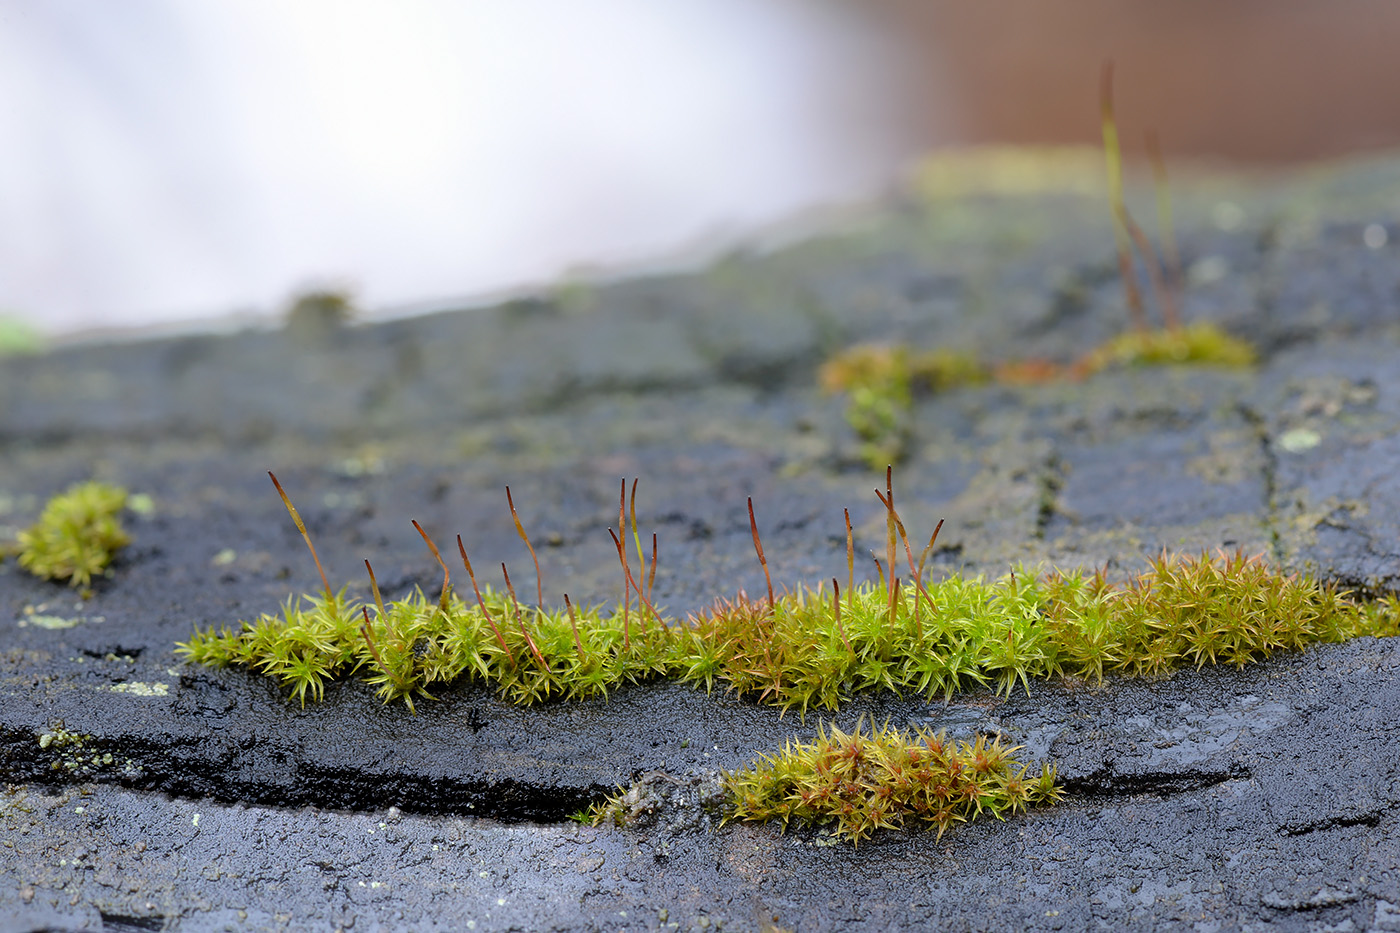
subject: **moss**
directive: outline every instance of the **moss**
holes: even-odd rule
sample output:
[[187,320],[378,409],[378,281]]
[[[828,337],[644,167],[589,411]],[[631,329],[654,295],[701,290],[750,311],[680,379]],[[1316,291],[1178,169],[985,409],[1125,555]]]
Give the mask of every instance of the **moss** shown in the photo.
[[[565,611],[545,609],[541,582],[533,605],[522,605],[503,564],[505,592],[480,586],[460,537],[457,545],[475,600],[459,599],[435,542],[417,528],[444,571],[442,596],[383,601],[368,560],[372,606],[331,590],[323,572],[324,595],[289,599],[281,612],[228,628],[198,631],[176,651],[195,664],[245,666],[278,679],[300,703],[322,699],[325,681],[359,671],[385,702],[401,699],[410,709],[435,688],[462,679],[487,681],[513,703],[602,697],[622,685],[665,676],[713,690],[715,683],[783,709],[836,708],[852,693],[881,689],[947,696],[970,687],[1031,691],[1031,680],[1059,676],[1099,681],[1112,672],[1152,676],[1183,665],[1246,664],[1277,652],[1364,635],[1400,634],[1400,597],[1362,603],[1304,576],[1279,574],[1257,559],[1237,555],[1161,556],[1134,579],[1115,585],[1102,574],[1014,571],[997,580],[957,577],[926,585],[921,571],[938,538],[937,528],[917,563],[894,502],[890,473],[883,494],[888,532],[880,582],[853,584],[854,547],[848,520],[848,583],[774,593],[750,500],[754,547],[767,579],[767,597],[722,599],[683,622],[660,615],[651,600],[656,550],[647,562],[635,520],[635,481],[629,520],[624,482],[613,537],[624,582],[624,600],[610,612],[575,607],[565,594]],[[879,830],[923,825],[941,834],[959,823],[1055,803],[1062,793],[1051,765],[1031,774],[999,740],[955,743],[925,730],[861,729],[849,734],[822,726],[812,743],[795,742],[743,770],[722,775],[724,819],[832,826],[830,840],[857,843]],[[655,794],[639,784],[574,816],[584,822],[626,825],[657,806]],[[306,526],[274,477],[273,481],[320,569]],[[533,548],[507,490],[516,531],[533,555]],[[907,577],[895,571],[900,544],[909,568]]]
[[[408,704],[457,679],[485,680],[513,703],[602,697],[621,686],[664,676],[711,689],[717,684],[784,709],[836,708],[853,693],[885,689],[934,697],[976,687],[1030,690],[1033,679],[1061,676],[1101,681],[1111,671],[1150,676],[1184,665],[1227,663],[1239,666],[1280,651],[1372,633],[1393,634],[1400,605],[1393,601],[1367,605],[1305,577],[1286,576],[1242,555],[1160,557],[1136,578],[1116,586],[1100,574],[1016,571],[996,580],[957,577],[926,584],[893,507],[881,582],[852,585],[853,549],[848,549],[848,586],[806,587],[756,600],[744,594],[718,601],[683,622],[656,612],[634,517],[632,527],[636,556],[629,559],[620,506],[619,534],[614,532],[626,598],[609,612],[594,608],[549,609],[520,602],[507,576],[505,592],[478,586],[460,539],[459,549],[472,583],[473,600],[458,598],[445,571],[443,595],[434,601],[419,592],[406,599],[365,605],[340,592],[289,600],[282,611],[236,627],[197,631],[177,651],[196,664],[244,666],[277,679],[301,702],[321,699],[325,681],[359,671],[386,702],[399,699]],[[910,571],[904,577],[894,571],[901,541]],[[763,563],[755,522],[754,545]]]
[[36,576],[56,580],[67,580],[74,586],[87,586],[93,576],[106,570],[117,550],[131,541],[117,520],[127,500],[126,489],[92,481],[75,485],[47,502],[38,521],[28,529],[20,532],[17,541],[19,563]]
[[847,394],[846,419],[860,440],[859,458],[874,469],[904,460],[912,439],[912,408],[917,398],[959,387],[990,382],[1007,385],[1027,385],[1081,379],[1105,369],[1171,365],[1200,365],[1239,368],[1252,366],[1258,358],[1253,345],[1204,320],[1184,327],[1130,331],[1086,352],[1070,365],[1037,358],[1007,360],[992,366],[971,353],[949,350],[920,351],[901,344],[861,344],[832,355],[819,370],[818,383],[826,392]]
[[[887,725],[866,732],[860,723],[850,735],[835,727],[819,728],[815,742],[789,742],[782,752],[764,756],[746,769],[724,774],[725,821],[781,821],[784,828],[794,821],[816,827],[832,825],[832,836],[857,844],[878,830],[923,825],[941,835],[956,824],[987,816],[999,819],[1031,807],[1052,804],[1062,796],[1053,767],[1046,765],[1033,775],[1013,757],[1020,747],[1006,747],[981,735],[972,742],[951,742],[943,735],[919,728],[908,734]],[[633,811],[629,791],[595,805],[583,815],[585,822],[625,824]]]
[[863,344],[833,355],[819,370],[819,383],[827,392],[844,392],[850,395],[845,417],[861,441],[860,457],[874,469],[902,460],[907,453],[912,405],[915,397],[987,381],[989,374],[984,364],[973,354],[945,349],[916,350],[900,345]]
[[348,290],[323,289],[304,292],[295,297],[285,313],[284,325],[287,333],[297,338],[310,339],[321,339],[350,324],[357,317],[352,295]]
[[1257,359],[1256,351],[1249,343],[1230,335],[1213,323],[1202,321],[1180,328],[1129,332],[1114,338],[1087,354],[1077,366],[1084,372],[1091,373],[1110,368],[1168,365],[1204,365],[1237,368],[1253,366]]

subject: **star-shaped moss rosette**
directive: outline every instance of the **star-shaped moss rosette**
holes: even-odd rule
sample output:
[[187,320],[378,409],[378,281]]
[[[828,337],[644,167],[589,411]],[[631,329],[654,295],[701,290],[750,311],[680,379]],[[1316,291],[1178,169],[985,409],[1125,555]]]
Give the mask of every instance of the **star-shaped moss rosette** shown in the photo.
[[[946,697],[966,688],[989,687],[1004,693],[1056,675],[1100,682],[1107,674],[1153,675],[1184,665],[1243,664],[1311,644],[1398,633],[1400,599],[1362,602],[1305,576],[1279,574],[1260,559],[1232,555],[1160,556],[1140,576],[1116,585],[1101,573],[1013,570],[999,579],[953,576],[935,584],[923,581],[923,567],[937,539],[937,530],[917,561],[895,506],[890,476],[882,493],[889,531],[878,583],[854,583],[854,547],[847,513],[847,581],[774,593],[770,579],[763,599],[740,593],[684,620],[665,617],[652,602],[657,540],[653,537],[650,561],[645,560],[635,522],[635,481],[630,526],[635,553],[629,553],[624,494],[614,537],[625,599],[613,609],[575,606],[565,593],[563,610],[544,607],[542,582],[533,605],[521,602],[503,564],[504,591],[480,585],[460,536],[457,549],[472,587],[466,599],[459,596],[436,545],[418,528],[445,573],[441,596],[434,601],[420,592],[386,603],[367,563],[374,600],[368,604],[332,591],[322,571],[323,595],[290,598],[279,613],[229,627],[198,631],[177,649],[188,661],[215,666],[240,665],[277,678],[300,703],[322,698],[325,681],[359,672],[386,702],[398,699],[407,704],[461,678],[488,681],[504,698],[519,704],[601,697],[627,684],[668,677],[712,689],[716,684],[783,709],[838,708],[846,696],[879,689]],[[750,500],[750,517],[756,553],[769,574]],[[284,494],[290,513],[305,536],[305,526]],[[519,535],[530,544],[511,500]],[[901,549],[909,572],[896,572]]]

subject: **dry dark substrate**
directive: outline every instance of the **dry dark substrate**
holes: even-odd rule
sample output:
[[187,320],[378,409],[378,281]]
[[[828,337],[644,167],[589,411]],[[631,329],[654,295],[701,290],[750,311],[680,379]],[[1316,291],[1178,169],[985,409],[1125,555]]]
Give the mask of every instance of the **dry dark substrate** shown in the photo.
[[[681,615],[739,587],[762,588],[743,503],[753,495],[769,560],[780,582],[845,577],[841,508],[850,505],[863,551],[882,542],[883,517],[836,401],[813,390],[813,368],[829,348],[872,335],[1014,356],[1068,357],[1121,325],[1108,229],[1096,203],[1049,197],[892,209],[861,231],[762,257],[735,256],[700,274],[581,289],[492,309],[337,331],[176,338],[0,361],[0,520],[18,525],[67,482],[95,475],[155,496],[156,512],[130,521],[136,540],[89,600],[0,566],[0,774],[12,787],[1,800],[0,929],[297,927],[531,929],[765,928],[831,929],[1008,928],[1400,928],[1396,644],[1367,638],[1238,670],[1187,671],[1157,682],[1035,685],[1032,697],[858,698],[834,716],[783,717],[746,699],[660,683],[620,691],[607,702],[511,708],[477,685],[454,686],[411,716],[351,679],[303,711],[255,674],[181,666],[172,650],[196,625],[233,624],[319,586],[315,572],[264,473],[274,468],[306,517],[332,575],[365,590],[355,569],[369,556],[391,595],[441,584],[409,518],[445,542],[460,531],[481,568],[509,561],[518,587],[534,589],[529,560],[512,527],[501,487],[509,482],[543,561],[546,599],[614,600],[621,584],[609,538],[619,477],[640,475],[639,524],[662,540],[657,600]],[[1082,384],[964,389],[919,404],[913,456],[896,474],[900,509],[916,537],[947,516],[937,570],[996,573],[1021,560],[1135,571],[1157,549],[1240,548],[1372,593],[1400,589],[1400,352],[1394,249],[1368,250],[1348,203],[1371,203],[1398,173],[1383,164],[1337,176],[1335,204],[1305,186],[1249,194],[1252,226],[1227,235],[1184,216],[1187,260],[1220,259],[1229,274],[1191,290],[1186,307],[1258,342],[1267,356],[1257,373],[1185,370],[1105,374]],[[715,825],[712,775],[831,720],[850,728],[860,716],[971,733],[995,732],[1058,764],[1070,795],[1063,806],[947,834],[886,833],[854,850],[807,829]],[[570,811],[643,774],[657,808],[632,830],[591,829],[566,821]],[[29,611],[75,623],[58,629],[35,625]]]

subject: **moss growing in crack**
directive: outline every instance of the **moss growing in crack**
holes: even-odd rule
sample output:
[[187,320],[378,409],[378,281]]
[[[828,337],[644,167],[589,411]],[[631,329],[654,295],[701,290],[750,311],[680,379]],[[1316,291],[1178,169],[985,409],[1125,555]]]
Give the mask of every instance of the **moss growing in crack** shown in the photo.
[[988,380],[988,369],[974,354],[943,349],[916,350],[900,345],[863,344],[847,349],[830,357],[819,370],[819,382],[826,392],[845,392],[849,397],[845,418],[861,441],[860,457],[873,468],[902,460],[906,454],[911,432],[910,418],[914,397],[979,383]]
[[913,405],[918,398],[959,386],[984,384],[1023,385],[1079,380],[1104,370],[1156,366],[1202,366],[1245,368],[1254,365],[1258,358],[1254,346],[1206,320],[1162,329],[1135,329],[1111,338],[1067,365],[1044,359],[1010,359],[991,366],[966,353],[950,351],[917,351],[903,345],[858,345],[830,357],[819,372],[819,383],[826,392],[847,394],[846,420],[860,440],[859,458],[873,468],[904,459],[912,441]]
[[[1101,681],[1110,672],[1152,676],[1183,665],[1246,664],[1281,651],[1368,634],[1396,634],[1400,600],[1363,604],[1303,576],[1286,576],[1242,555],[1160,557],[1141,575],[1120,585],[1100,574],[1016,570],[997,580],[958,577],[926,584],[922,571],[938,532],[915,560],[887,478],[883,501],[889,529],[879,583],[854,584],[854,550],[848,518],[847,581],[774,594],[770,577],[766,597],[721,599],[683,621],[665,617],[651,599],[657,555],[654,535],[650,564],[645,561],[632,507],[633,557],[629,557],[624,494],[620,499],[618,531],[611,531],[623,579],[624,600],[612,611],[575,607],[565,593],[565,610],[544,608],[542,583],[532,606],[521,603],[504,565],[505,592],[480,586],[460,537],[458,550],[471,584],[471,598],[459,599],[435,543],[422,536],[445,572],[441,597],[435,601],[420,593],[386,604],[366,561],[375,600],[366,605],[326,586],[323,595],[289,600],[281,612],[224,629],[197,631],[177,651],[196,664],[244,666],[278,679],[300,703],[321,698],[326,681],[360,671],[386,702],[431,696],[434,689],[462,678],[486,681],[513,703],[601,697],[624,685],[665,676],[712,690],[716,684],[784,709],[836,708],[851,694],[881,689],[945,697],[972,687],[1030,690],[1033,679],[1061,676]],[[753,543],[766,577],[768,570],[750,501]],[[909,574],[896,571],[902,547]],[[288,501],[289,510],[304,535],[305,527]],[[517,515],[517,531],[530,544]]]
[[1212,322],[1198,322],[1188,326],[1162,330],[1133,331],[1109,340],[1085,356],[1077,366],[1086,374],[1106,369],[1164,365],[1202,365],[1239,368],[1252,366],[1258,357],[1252,345],[1227,333]]
[[[1252,345],[1206,320],[1183,326],[1178,308],[1182,279],[1180,256],[1175,237],[1165,163],[1155,135],[1148,134],[1147,144],[1156,184],[1160,255],[1128,210],[1124,190],[1122,156],[1112,97],[1112,64],[1103,70],[1100,101],[1105,165],[1118,268],[1131,330],[1089,349],[1070,362],[1034,358],[1002,360],[992,365],[966,353],[951,351],[920,352],[903,345],[859,345],[835,354],[820,368],[819,381],[826,390],[848,394],[847,419],[860,440],[859,457],[873,466],[903,460],[912,442],[912,404],[920,393],[989,381],[1009,385],[1028,385],[1084,378],[1105,369],[1168,365],[1204,365],[1239,368],[1253,366],[1258,356]],[[1145,267],[1150,288],[1161,317],[1161,328],[1151,328],[1135,265],[1135,253]],[[989,165],[995,175],[1015,163],[995,157]]]
[[[860,723],[848,734],[835,727],[820,727],[813,743],[791,742],[779,753],[763,756],[748,768],[722,775],[724,821],[781,821],[784,829],[794,822],[815,827],[832,826],[832,837],[857,844],[880,829],[927,827],[941,836],[955,825],[981,817],[1003,818],[1026,809],[1056,803],[1062,795],[1053,766],[1043,765],[1036,773],[1013,757],[1020,747],[1004,747],[999,740],[979,736],[972,742],[954,742],[923,728],[907,733],[887,726],[865,730]],[[580,818],[594,825],[627,825],[637,817],[642,784],[589,808]]]
[[[1171,218],[1171,203],[1165,165],[1155,134],[1148,134],[1147,143],[1156,184],[1159,234],[1164,263],[1127,208],[1123,184],[1123,163],[1113,103],[1113,68],[1110,62],[1103,67],[1100,101],[1102,130],[1110,202],[1120,274],[1133,329],[1086,354],[1074,368],[1086,374],[1110,367],[1181,364],[1200,364],[1231,367],[1249,367],[1257,360],[1253,346],[1228,334],[1208,321],[1183,327],[1177,306],[1181,279],[1180,260]],[[1134,248],[1142,259],[1164,324],[1161,330],[1150,330],[1134,267]]]
[[119,522],[119,516],[127,501],[126,489],[97,482],[86,482],[75,485],[47,502],[38,521],[28,529],[20,532],[16,544],[19,564],[36,576],[57,580],[67,580],[74,586],[88,586],[93,576],[106,570],[117,550],[131,541]]
[[781,820],[785,829],[792,820],[816,826],[833,825],[833,834],[857,844],[878,829],[898,829],[913,824],[936,830],[939,837],[954,825],[987,815],[999,819],[1031,807],[1052,804],[1061,798],[1054,768],[1046,764],[1035,776],[1012,757],[1019,748],[1002,746],[999,739],[955,743],[924,729],[907,734],[887,726],[865,733],[859,724],[851,735],[832,727],[820,730],[815,743],[790,742],[780,754],[766,757],[746,770],[725,774],[724,784],[731,800],[725,820],[766,821]]

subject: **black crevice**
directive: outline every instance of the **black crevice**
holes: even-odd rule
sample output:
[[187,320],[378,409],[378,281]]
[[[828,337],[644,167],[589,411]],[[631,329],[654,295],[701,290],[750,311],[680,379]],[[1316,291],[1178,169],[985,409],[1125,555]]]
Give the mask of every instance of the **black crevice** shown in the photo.
[[1248,779],[1252,774],[1242,763],[1232,762],[1228,767],[1217,769],[1191,769],[1180,771],[1139,772],[1128,774],[1118,773],[1108,763],[1085,775],[1067,777],[1062,781],[1066,794],[1083,799],[1107,799],[1146,795],[1168,796],[1210,788],[1226,781]]
[[383,766],[341,767],[304,760],[294,747],[260,744],[251,752],[221,745],[218,738],[169,744],[123,737],[119,742],[85,737],[78,752],[84,762],[110,751],[115,764],[64,768],[76,750],[70,747],[42,749],[27,730],[4,730],[0,732],[0,778],[8,782],[48,786],[101,783],[184,798],[208,798],[223,802],[287,808],[311,807],[376,813],[394,805],[405,812],[427,815],[476,816],[508,822],[558,823],[617,790],[612,784],[529,780],[513,775],[463,777]]
[[143,917],[113,913],[106,911],[99,911],[104,930],[121,931],[159,931],[167,928],[167,918],[160,916]]
[[1335,816],[1317,820],[1288,822],[1279,827],[1279,834],[1286,836],[1298,836],[1312,833],[1356,826],[1376,827],[1380,824],[1383,814],[1379,811],[1366,811],[1366,812]]

